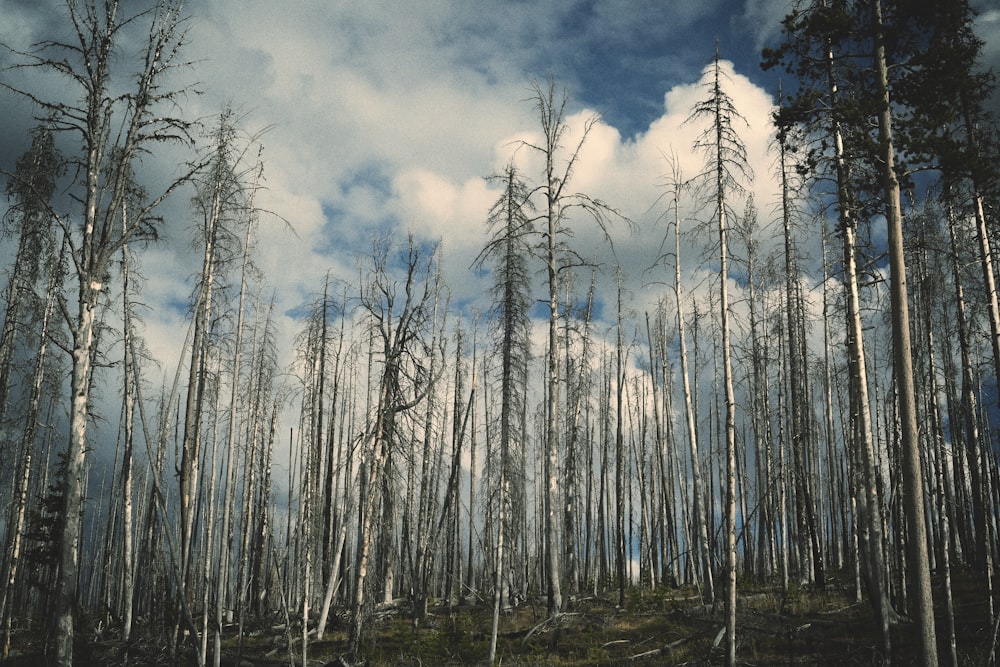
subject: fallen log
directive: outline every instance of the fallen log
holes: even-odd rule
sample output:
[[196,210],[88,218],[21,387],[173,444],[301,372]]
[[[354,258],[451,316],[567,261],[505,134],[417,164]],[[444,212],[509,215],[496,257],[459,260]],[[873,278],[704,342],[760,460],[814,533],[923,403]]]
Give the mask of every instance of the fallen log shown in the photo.
[[667,656],[677,647],[691,640],[691,637],[684,637],[658,648],[654,649],[630,656],[625,659],[629,662],[637,662],[651,658],[658,657]]

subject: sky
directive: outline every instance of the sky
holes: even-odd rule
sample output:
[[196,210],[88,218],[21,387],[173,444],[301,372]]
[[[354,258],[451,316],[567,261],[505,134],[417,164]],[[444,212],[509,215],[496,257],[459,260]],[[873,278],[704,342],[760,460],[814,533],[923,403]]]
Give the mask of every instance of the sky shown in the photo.
[[[284,359],[288,362],[303,305],[319,296],[327,273],[356,283],[358,257],[370,252],[372,237],[383,232],[442,243],[444,277],[454,303],[467,310],[486,309],[487,279],[468,270],[485,241],[485,215],[499,192],[485,179],[513,159],[530,171],[534,165],[517,146],[539,134],[532,85],[553,79],[567,91],[571,135],[593,116],[600,116],[585,146],[571,187],[604,200],[635,224],[613,228],[614,258],[601,246],[599,232],[584,220],[575,223],[577,249],[623,265],[630,305],[638,321],[664,291],[653,265],[663,239],[665,155],[676,153],[687,178],[699,172],[704,158],[690,150],[699,125],[685,122],[693,105],[705,96],[702,73],[718,45],[727,77],[726,88],[747,124],[739,128],[756,178],[746,186],[753,192],[766,229],[777,217],[769,121],[777,79],[759,70],[759,50],[777,35],[786,0],[481,0],[439,0],[340,2],[325,0],[191,0],[187,56],[195,64],[180,75],[202,91],[185,99],[184,114],[209,120],[230,104],[240,113],[247,134],[261,134],[265,183],[257,205],[277,215],[262,215],[257,261],[275,294]],[[191,250],[192,215],[183,198],[170,204],[163,241],[143,251],[142,257],[147,345],[169,374],[178,360],[199,255]],[[48,36],[61,17],[55,0],[0,0],[0,41],[19,49]],[[31,107],[0,92],[0,108],[7,109],[0,145],[0,167],[8,170],[27,144]],[[987,39],[986,58],[1000,64],[1000,10],[994,0],[981,0],[980,35]],[[686,240],[683,260],[694,281],[711,273],[701,243]]]

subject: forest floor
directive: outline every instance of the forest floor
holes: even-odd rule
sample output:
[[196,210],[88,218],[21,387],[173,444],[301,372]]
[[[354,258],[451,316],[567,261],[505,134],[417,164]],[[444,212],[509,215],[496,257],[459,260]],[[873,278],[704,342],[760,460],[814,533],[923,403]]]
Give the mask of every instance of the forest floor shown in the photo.
[[[577,596],[554,622],[547,619],[544,598],[524,603],[501,614],[497,654],[503,666],[724,665],[724,620],[721,603],[715,608],[703,605],[697,590],[665,587],[654,591],[629,589],[624,610],[617,606],[617,592]],[[875,618],[868,603],[853,601],[853,586],[834,578],[823,591],[793,587],[787,591],[746,584],[738,604],[737,661],[744,665],[883,665]],[[488,652],[492,607],[487,600],[474,604],[433,606],[422,624],[415,628],[404,605],[381,610],[367,627],[363,655],[369,667],[417,667],[483,665]],[[973,576],[957,575],[954,588],[958,664],[987,666],[996,628],[990,627],[983,583]],[[233,627],[223,643],[223,665],[243,667],[278,667],[301,664],[301,627],[292,629],[292,656],[286,628],[274,619],[266,624],[246,628],[241,650]],[[171,664],[165,648],[154,641],[135,640],[128,650],[107,633],[100,638],[77,631],[76,665],[131,665],[136,667]],[[346,648],[345,619],[331,619],[332,627],[321,641],[311,641],[308,650],[308,664],[316,667],[355,664],[341,661]],[[0,664],[15,666],[46,665],[37,634],[25,631],[14,633],[10,658]],[[918,665],[914,627],[905,621],[892,627],[893,665]],[[947,656],[943,604],[936,604],[940,656]],[[194,664],[193,660],[182,658],[179,665]],[[935,581],[935,594],[940,593],[940,581]]]

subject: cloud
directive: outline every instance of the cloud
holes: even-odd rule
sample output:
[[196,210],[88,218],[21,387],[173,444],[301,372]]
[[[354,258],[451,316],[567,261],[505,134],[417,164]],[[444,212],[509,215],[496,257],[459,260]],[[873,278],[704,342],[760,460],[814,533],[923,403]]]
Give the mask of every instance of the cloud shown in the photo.
[[[177,81],[198,80],[201,94],[187,97],[183,113],[209,121],[228,103],[242,111],[248,135],[263,131],[264,188],[255,203],[266,211],[259,223],[256,259],[277,301],[283,362],[291,357],[301,307],[319,294],[327,274],[356,283],[358,257],[370,252],[372,236],[388,232],[400,239],[410,229],[423,240],[443,242],[444,276],[456,304],[484,311],[487,278],[468,271],[485,240],[487,210],[499,195],[498,185],[483,180],[515,158],[536,185],[541,177],[536,155],[518,146],[537,139],[539,130],[531,83],[553,76],[569,90],[567,150],[575,145],[585,123],[598,115],[575,169],[571,189],[603,200],[635,225],[617,223],[608,228],[616,253],[608,251],[602,230],[578,210],[572,212],[573,243],[582,258],[596,257],[611,273],[617,261],[624,267],[629,305],[638,318],[661,298],[668,267],[652,268],[667,232],[663,221],[667,154],[676,154],[687,179],[702,171],[705,157],[690,148],[701,126],[688,120],[692,106],[707,94],[702,68],[714,52],[714,35],[720,31],[727,90],[748,126],[739,128],[756,178],[751,185],[764,227],[762,255],[778,247],[773,222],[776,197],[769,120],[773,102],[757,73],[759,46],[772,37],[787,6],[783,0],[748,0],[742,4],[716,0],[694,3],[630,2],[623,0],[553,3],[535,1],[470,3],[456,1],[338,3],[316,0],[276,3],[260,0],[192,0],[188,56],[195,62]],[[175,365],[185,330],[185,309],[199,257],[190,251],[191,217],[184,194],[170,203],[166,241],[142,253],[147,338],[166,373]],[[43,36],[59,15],[52,5],[0,0],[0,39],[16,45]],[[685,236],[682,253],[688,292],[705,301],[713,277],[712,234]],[[28,106],[18,102],[0,146],[11,159],[25,149]],[[992,35],[985,52],[998,59],[996,10],[983,12],[976,25],[982,35]],[[685,230],[705,221],[707,212],[686,195],[683,213]],[[613,318],[613,280],[605,280],[599,297],[606,319]],[[755,44],[749,48],[737,41],[749,31]]]
[[[982,57],[982,64],[985,69],[990,69],[994,72],[1000,71],[1000,10],[991,3],[982,0],[973,4],[978,7],[980,13],[974,24],[975,32],[984,42]],[[996,90],[992,99],[994,109],[1000,104],[1000,90]]]
[[[660,224],[666,153],[677,152],[687,178],[701,171],[704,157],[690,151],[699,127],[685,122],[695,101],[705,95],[699,71],[711,54],[711,37],[702,51],[676,48],[678,35],[692,36],[694,30],[726,8],[721,2],[641,5],[614,0],[553,5],[534,2],[505,3],[488,12],[445,0],[402,6],[384,1],[355,6],[310,0],[280,6],[266,1],[200,0],[192,1],[188,56],[195,64],[182,81],[198,80],[201,95],[188,97],[184,113],[210,121],[228,103],[241,110],[247,134],[262,132],[264,182],[256,204],[266,210],[258,229],[257,261],[278,300],[279,312],[299,312],[303,302],[315,297],[328,272],[347,281],[355,280],[357,257],[370,251],[371,237],[387,230],[399,236],[410,230],[426,240],[443,242],[446,278],[458,303],[483,305],[484,278],[474,278],[468,269],[484,242],[486,213],[500,191],[484,179],[515,157],[535,184],[539,179],[538,157],[516,147],[539,136],[531,82],[555,73],[570,92],[566,148],[574,146],[586,121],[597,117],[573,174],[572,189],[599,198],[634,223],[634,228],[619,222],[609,228],[616,255],[607,251],[602,230],[578,211],[573,212],[574,245],[581,256],[624,265],[637,311],[651,308],[659,292],[647,286],[665,229]],[[147,294],[173,302],[189,294],[198,263],[190,251],[190,214],[184,196],[171,201],[167,241],[149,254]],[[774,198],[767,152],[769,97],[727,61],[728,88],[749,125],[743,137],[750,149],[760,203]],[[685,261],[692,271],[699,269],[703,240],[685,240]],[[605,79],[644,97],[641,103],[622,101]],[[643,121],[628,120],[638,103]],[[164,351],[177,339],[176,331],[164,339]],[[644,88],[653,74],[663,86]],[[163,324],[174,328],[174,313]]]
[[779,36],[781,32],[781,20],[793,10],[794,2],[790,0],[746,0],[743,13],[739,20],[743,25],[748,27],[754,39],[754,47],[758,53],[773,39]]

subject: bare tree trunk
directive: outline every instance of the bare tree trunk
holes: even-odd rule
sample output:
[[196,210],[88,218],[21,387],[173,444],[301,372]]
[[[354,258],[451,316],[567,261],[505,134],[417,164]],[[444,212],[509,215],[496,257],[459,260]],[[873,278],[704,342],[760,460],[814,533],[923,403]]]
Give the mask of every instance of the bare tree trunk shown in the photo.
[[618,607],[624,610],[626,598],[627,571],[626,534],[625,525],[626,515],[624,491],[626,458],[624,440],[624,391],[625,387],[624,350],[621,309],[622,293],[622,279],[620,268],[617,277],[618,296],[617,303],[616,347],[615,366],[615,413],[616,417],[615,426],[615,555],[616,577],[618,588]]
[[71,386],[71,405],[70,442],[67,458],[66,484],[64,496],[62,536],[59,541],[59,580],[57,598],[56,633],[56,659],[60,667],[71,667],[73,659],[74,611],[76,604],[78,563],[83,495],[83,478],[86,455],[86,431],[89,419],[89,406],[92,354],[98,295],[102,285],[97,279],[81,276],[77,317],[73,329],[73,370]]
[[213,313],[213,294],[217,265],[216,250],[220,231],[224,192],[229,175],[228,154],[228,128],[220,120],[208,184],[210,193],[208,202],[202,202],[203,226],[202,230],[204,246],[198,294],[194,308],[194,325],[184,418],[184,426],[179,473],[180,493],[179,497],[181,566],[183,590],[180,595],[190,598],[189,581],[191,575],[195,517],[198,504],[197,491],[199,486],[201,449],[201,427],[204,395],[207,379],[208,339]]
[[13,526],[8,526],[7,530],[11,543],[0,611],[4,629],[2,657],[6,659],[9,655],[14,592],[21,555],[21,544],[25,528],[29,486],[32,474],[32,463],[40,420],[40,410],[47,359],[50,325],[54,309],[60,272],[56,267],[51,267],[42,320],[39,329],[39,344],[32,381],[25,427],[22,437],[21,452],[17,462],[18,469]]
[[[883,542],[882,500],[878,490],[875,449],[861,315],[856,254],[857,225],[850,192],[848,167],[839,117],[834,114],[831,118],[830,131],[833,139],[843,254],[843,277],[846,305],[849,390],[852,419],[852,443],[858,452],[862,479],[854,485],[865,490],[858,494],[860,520],[859,525],[859,539],[867,571],[869,595],[879,619],[884,661],[891,660],[890,617],[892,613],[888,590],[888,579]],[[826,63],[831,107],[836,108],[839,92],[834,67],[835,58],[831,43],[826,41]]]
[[491,624],[489,649],[487,664],[491,666],[495,664],[500,611],[503,596],[504,576],[504,556],[507,510],[509,503],[507,485],[507,452],[501,450],[500,472],[498,485],[499,501],[499,506],[497,518],[497,537],[495,557],[493,614]]
[[[130,639],[133,619],[134,583],[135,567],[133,536],[133,515],[132,499],[133,491],[133,469],[135,389],[136,378],[134,374],[134,359],[129,277],[129,255],[127,246],[123,246],[122,252],[123,282],[123,314],[124,382],[123,409],[124,448],[121,471],[122,515],[122,577],[122,641],[127,645]],[[127,212],[124,205],[122,211],[123,228],[127,223]]]
[[906,511],[912,594],[915,601],[921,662],[928,667],[937,666],[937,651],[928,557],[928,550],[921,460],[920,456],[910,338],[909,308],[907,293],[899,183],[896,174],[887,68],[882,21],[881,0],[873,0],[875,43],[873,58],[878,77],[877,83],[880,102],[878,117],[879,141],[882,154],[883,186],[885,190],[893,338],[893,366],[899,401],[899,414],[902,442],[903,488]]
[[238,403],[240,388],[243,340],[243,331],[245,323],[247,280],[250,261],[249,256],[255,216],[253,204],[261,169],[255,171],[254,183],[248,208],[247,228],[244,239],[236,317],[230,391],[227,412],[228,417],[225,462],[226,476],[224,490],[223,510],[216,582],[213,651],[214,667],[220,667],[221,655],[221,636],[226,602],[229,595],[233,546],[233,511],[235,502],[237,461],[236,454]]
[[[469,476],[469,498],[468,521],[466,579],[465,584],[466,592],[471,595],[475,590],[474,557],[475,536],[476,532],[475,523],[475,507],[476,459],[477,440],[476,435],[476,417],[475,402],[470,402],[469,407],[471,424],[469,449],[470,453]],[[473,333],[472,356],[472,386],[476,387],[478,330],[474,329]]]
[[[559,273],[556,261],[556,235],[559,215],[556,204],[551,194],[549,201],[547,242],[548,246],[547,263],[550,319],[547,352],[547,363],[546,446],[544,472],[546,483],[546,491],[544,499],[544,532],[546,563],[546,573],[548,581],[548,610],[550,616],[556,616],[563,608],[560,574],[556,514],[559,505],[558,488],[558,411],[559,399],[558,330],[559,321],[558,280]],[[548,159],[549,186],[551,191],[554,178],[551,165],[554,157]]]
[[938,373],[935,362],[932,306],[934,295],[931,286],[931,270],[927,265],[927,253],[925,244],[917,258],[920,287],[924,312],[923,322],[928,380],[925,401],[930,420],[927,436],[932,444],[931,454],[937,459],[932,468],[932,480],[936,485],[933,499],[940,527],[940,556],[937,570],[942,574],[942,586],[945,598],[944,608],[948,646],[948,664],[952,667],[958,667],[955,616],[952,583],[951,544],[952,525],[946,495],[946,451],[938,399],[939,392]]
[[569,326],[566,327],[565,344],[568,422],[564,480],[565,496],[563,503],[563,528],[565,537],[563,550],[569,594],[574,595],[579,592],[579,563],[580,559],[577,535],[579,520],[577,516],[579,511],[578,490],[578,464],[582,408],[586,397],[584,390],[589,369],[590,339],[590,329],[596,278],[596,271],[592,271],[586,312],[583,324],[584,329],[581,354],[576,366],[575,378],[571,378]]
[[725,465],[725,496],[723,510],[725,518],[724,537],[725,568],[727,584],[726,610],[727,664],[734,665],[736,660],[736,576],[737,572],[736,529],[737,518],[736,487],[736,431],[734,383],[731,349],[728,252],[728,211],[730,191],[739,191],[743,187],[737,180],[737,175],[748,180],[753,177],[746,159],[746,149],[733,127],[733,120],[745,121],[735,108],[732,100],[722,87],[722,74],[718,48],[713,63],[707,71],[712,77],[709,96],[693,108],[691,118],[704,117],[709,118],[709,127],[695,140],[695,147],[705,151],[708,155],[706,178],[711,178],[711,189],[718,227],[719,257],[719,305],[721,335],[724,414],[723,430]]
[[[77,601],[84,468],[86,460],[91,378],[99,304],[110,258],[130,236],[149,235],[149,214],[181,181],[170,183],[161,195],[145,205],[136,218],[144,223],[123,237],[112,232],[131,183],[132,158],[150,142],[166,137],[186,138],[186,124],[176,118],[152,116],[154,103],[171,101],[180,93],[160,89],[160,76],[172,67],[182,39],[179,8],[165,0],[149,13],[121,18],[117,0],[105,0],[103,7],[66,5],[76,40],[66,44],[48,42],[52,56],[32,55],[32,64],[66,75],[69,84],[80,87],[81,100],[75,107],[46,102],[33,94],[24,93],[51,113],[56,127],[80,132],[87,150],[81,158],[82,192],[78,198],[84,206],[78,230],[74,230],[68,221],[61,221],[65,235],[73,237],[72,248],[77,283],[76,312],[72,315],[64,308],[72,336],[72,366],[70,424],[62,526],[59,537],[59,573],[55,627],[55,662],[62,667],[68,667],[73,661],[74,612]],[[121,44],[121,29],[140,16],[149,18],[151,26],[140,57],[143,61],[135,80],[136,90],[130,95],[111,94],[112,55]],[[66,63],[64,53],[86,54],[87,62]],[[118,131],[112,133],[109,126],[118,110]]]
[[726,447],[725,526],[727,595],[726,602],[727,659],[727,665],[736,665],[736,581],[737,565],[736,542],[736,477],[735,404],[734,385],[731,354],[728,289],[728,269],[727,234],[725,200],[720,177],[718,182],[720,186],[718,204],[720,251],[720,308],[722,335],[723,375],[725,398],[725,441]]
[[691,502],[692,528],[695,535],[699,564],[701,568],[702,595],[705,603],[710,605],[715,599],[714,580],[708,534],[708,519],[703,505],[704,497],[696,423],[687,348],[680,257],[680,193],[683,183],[676,160],[672,165],[674,171],[672,177],[674,216],[674,255],[675,259],[674,276],[674,289],[685,418],[691,461]]
[[825,585],[823,554],[817,531],[815,516],[815,505],[808,480],[805,446],[809,440],[808,395],[807,363],[805,358],[803,313],[800,307],[797,285],[797,277],[791,233],[791,195],[788,170],[788,143],[787,128],[779,128],[780,172],[782,195],[782,218],[784,243],[786,318],[788,346],[790,399],[794,486],[798,500],[800,521],[800,540],[808,538],[812,562],[813,577],[817,588],[822,589]]

